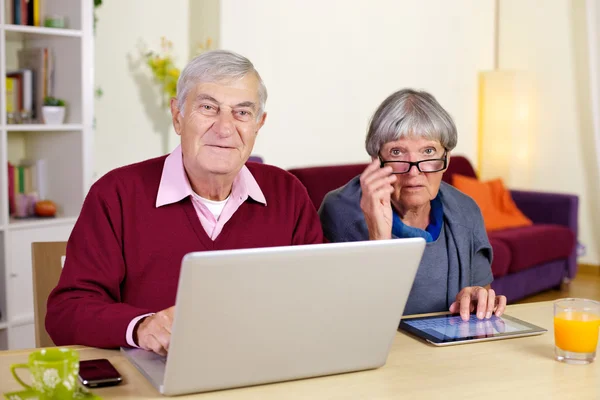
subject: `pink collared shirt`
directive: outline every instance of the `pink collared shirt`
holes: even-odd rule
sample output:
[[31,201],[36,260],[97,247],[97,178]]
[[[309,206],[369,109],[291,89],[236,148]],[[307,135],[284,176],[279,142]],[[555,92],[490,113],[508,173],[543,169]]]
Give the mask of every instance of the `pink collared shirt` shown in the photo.
[[266,200],[258,184],[246,166],[242,168],[234,180],[230,197],[217,220],[207,207],[198,199],[193,196],[193,192],[184,168],[181,147],[179,146],[166,158],[156,200],[156,208],[177,202],[191,195],[194,207],[205,231],[213,241],[218,237],[224,226],[242,204],[250,197],[256,201],[266,205]]
[[[179,145],[165,160],[156,200],[156,208],[178,202],[186,197],[190,196],[199,219],[208,236],[214,241],[221,232],[224,226],[237,210],[249,197],[256,201],[266,205],[266,200],[258,184],[247,167],[243,166],[233,182],[231,194],[218,219],[216,219],[210,210],[200,200],[195,197],[184,168],[181,148]],[[126,339],[128,344],[133,347],[138,347],[133,340],[133,330],[140,319],[153,314],[147,314],[136,317],[129,323],[126,333]]]

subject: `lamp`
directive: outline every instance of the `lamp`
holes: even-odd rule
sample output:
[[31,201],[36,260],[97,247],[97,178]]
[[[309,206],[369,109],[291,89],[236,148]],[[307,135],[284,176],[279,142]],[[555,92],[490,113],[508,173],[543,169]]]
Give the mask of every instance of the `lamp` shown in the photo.
[[532,141],[533,101],[533,93],[531,80],[526,72],[514,70],[503,70],[498,68],[499,6],[496,0],[495,22],[494,59],[494,69],[490,71],[479,72],[479,109],[478,144],[478,160],[477,164],[478,174],[481,179],[501,178],[509,186],[517,186],[526,187],[530,186],[530,162]]
[[529,186],[529,180],[532,134],[532,88],[531,81],[525,72],[510,70],[481,71],[479,78],[479,119],[478,152],[478,172],[480,178],[485,179],[501,177],[507,185],[516,186]]

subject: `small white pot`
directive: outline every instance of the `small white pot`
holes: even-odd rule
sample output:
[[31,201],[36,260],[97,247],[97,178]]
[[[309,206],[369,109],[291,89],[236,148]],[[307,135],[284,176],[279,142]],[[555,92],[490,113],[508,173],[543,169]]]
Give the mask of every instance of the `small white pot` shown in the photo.
[[58,125],[63,124],[65,116],[65,106],[42,106],[42,111],[43,119],[45,124],[54,125]]

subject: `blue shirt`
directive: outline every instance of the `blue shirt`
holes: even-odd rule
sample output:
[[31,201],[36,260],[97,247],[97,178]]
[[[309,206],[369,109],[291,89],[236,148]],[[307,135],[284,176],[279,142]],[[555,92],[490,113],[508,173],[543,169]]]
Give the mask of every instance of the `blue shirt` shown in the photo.
[[395,237],[400,238],[423,237],[428,242],[433,242],[437,240],[440,234],[443,224],[443,207],[439,194],[431,201],[430,222],[426,229],[424,230],[417,228],[408,226],[404,224],[394,209],[393,212],[393,218],[392,233]]

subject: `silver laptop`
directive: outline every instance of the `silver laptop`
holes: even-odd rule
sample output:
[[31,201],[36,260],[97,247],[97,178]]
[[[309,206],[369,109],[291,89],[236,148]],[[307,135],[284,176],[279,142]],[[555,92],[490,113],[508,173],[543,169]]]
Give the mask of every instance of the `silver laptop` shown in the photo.
[[190,253],[184,257],[179,282],[169,355],[165,358],[140,349],[122,349],[125,355],[163,395],[173,395],[194,393],[377,368],[384,365],[404,309],[425,245],[423,238],[388,240]]

